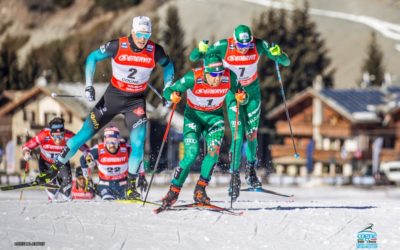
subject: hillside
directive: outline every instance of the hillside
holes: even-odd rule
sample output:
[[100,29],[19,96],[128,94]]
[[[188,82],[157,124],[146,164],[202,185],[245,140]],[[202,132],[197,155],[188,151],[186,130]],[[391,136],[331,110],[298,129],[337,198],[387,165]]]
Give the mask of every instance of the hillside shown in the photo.
[[[231,35],[233,27],[240,23],[251,25],[253,19],[259,16],[261,12],[270,8],[291,10],[295,5],[301,5],[303,1],[291,0],[277,2],[266,0],[197,0],[193,1],[183,0],[168,1],[156,0],[145,0],[137,7],[125,8],[118,11],[100,11],[94,8],[94,0],[84,0],[74,1],[74,4],[66,8],[60,8],[53,12],[38,12],[28,11],[25,0],[6,0],[0,2],[0,10],[2,18],[0,22],[0,45],[7,35],[16,36],[29,36],[28,41],[18,50],[19,62],[22,65],[31,49],[58,39],[64,39],[70,36],[78,34],[84,36],[95,27],[99,25],[106,25],[110,27],[103,36],[106,37],[117,32],[124,34],[130,32],[131,18],[136,15],[148,15],[152,17],[158,14],[163,21],[167,7],[175,3],[178,7],[182,25],[186,32],[186,38],[185,43],[191,46],[193,39],[199,40],[204,38],[215,39],[223,38]],[[392,73],[392,81],[400,85],[400,71],[398,67],[400,63],[400,0],[355,0],[351,1],[341,0],[334,1],[322,0],[310,0],[310,7],[311,19],[317,23],[318,30],[326,40],[326,44],[332,61],[332,67],[336,68],[335,81],[337,87],[351,87],[356,85],[361,75],[360,71],[370,37],[370,31],[375,30],[378,34],[378,41],[384,54],[384,64],[388,72]],[[100,44],[92,44],[95,49]]]

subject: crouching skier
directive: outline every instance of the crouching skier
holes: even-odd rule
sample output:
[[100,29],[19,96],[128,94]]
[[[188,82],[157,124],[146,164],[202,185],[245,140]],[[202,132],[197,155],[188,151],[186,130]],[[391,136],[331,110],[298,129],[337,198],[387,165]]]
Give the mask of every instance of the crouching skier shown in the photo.
[[91,182],[88,178],[85,178],[81,167],[77,167],[75,171],[75,178],[76,178],[72,183],[72,199],[75,200],[90,200],[95,198],[95,191]]
[[[98,169],[99,181],[96,188],[96,193],[104,200],[108,200],[125,199],[125,194],[127,186],[128,168],[128,160],[131,149],[130,145],[126,144],[123,139],[121,139],[119,130],[116,126],[111,126],[104,129],[104,141],[101,143],[94,146],[90,151],[86,158],[81,156],[81,164],[84,170],[84,173],[88,173],[88,170],[97,166]],[[147,183],[144,174],[144,169],[141,165],[140,171],[138,185],[143,187],[147,187]]]
[[[76,134],[64,128],[64,119],[56,117],[50,121],[48,128],[45,128],[23,145],[23,157],[26,162],[32,159],[31,151],[39,146],[40,150],[40,156],[38,160],[40,174],[35,179],[40,183],[47,183],[51,182],[55,184],[60,184],[60,189],[46,189],[49,200],[71,200],[72,177],[70,164],[68,160],[56,173],[53,164],[58,156],[66,146],[67,142]],[[87,144],[83,144],[80,149],[86,156],[88,148]]]
[[196,203],[209,204],[210,200],[206,192],[206,188],[210,180],[214,167],[218,160],[220,148],[223,138],[225,128],[223,110],[222,106],[227,95],[231,95],[235,96],[237,85],[237,79],[235,74],[228,69],[223,67],[223,62],[221,57],[215,54],[209,53],[204,59],[204,64],[202,68],[193,69],[187,73],[180,79],[171,86],[166,88],[164,92],[164,97],[173,103],[177,103],[181,100],[180,93],[187,92],[187,102],[184,113],[184,127],[183,131],[184,141],[184,157],[177,167],[168,192],[162,200],[162,208],[167,208],[173,205],[178,198],[180,191],[199,152],[199,138],[203,134],[207,147],[207,154],[204,159],[201,166],[201,173],[196,185],[193,198]]

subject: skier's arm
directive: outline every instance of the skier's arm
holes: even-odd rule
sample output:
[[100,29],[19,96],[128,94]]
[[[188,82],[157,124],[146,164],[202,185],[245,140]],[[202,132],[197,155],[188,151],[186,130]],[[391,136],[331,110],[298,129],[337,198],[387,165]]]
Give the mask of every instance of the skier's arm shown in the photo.
[[119,44],[119,40],[113,40],[109,42],[100,46],[99,49],[95,50],[90,53],[86,59],[85,71],[86,87],[92,86],[93,84],[93,80],[96,68],[96,63],[105,59],[115,56],[118,50]]
[[256,39],[256,43],[257,49],[258,50],[260,54],[264,54],[270,59],[274,61],[276,61],[280,64],[284,66],[289,66],[290,64],[290,60],[286,53],[282,52],[279,56],[273,56],[270,50],[272,47],[265,41],[258,39]]
[[174,77],[174,66],[172,61],[167,55],[164,50],[160,45],[156,44],[155,47],[155,60],[159,65],[163,67],[164,89],[165,88],[171,85],[173,81]]
[[39,134],[34,137],[33,137],[23,145],[22,149],[24,150],[22,151],[30,151],[34,149],[40,145],[41,138],[43,137],[44,133],[41,131]]
[[165,99],[169,101],[171,100],[171,95],[173,92],[177,92],[182,93],[189,89],[193,88],[194,84],[194,75],[193,71],[189,71],[181,78],[172,85],[168,87],[165,89],[163,94]]

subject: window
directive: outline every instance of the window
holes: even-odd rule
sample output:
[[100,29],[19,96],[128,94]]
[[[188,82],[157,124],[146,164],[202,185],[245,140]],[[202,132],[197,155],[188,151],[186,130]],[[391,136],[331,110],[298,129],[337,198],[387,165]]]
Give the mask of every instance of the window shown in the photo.
[[55,117],[57,116],[57,114],[52,112],[47,112],[43,115],[45,115],[44,122],[45,120],[45,126],[47,126],[50,121]]

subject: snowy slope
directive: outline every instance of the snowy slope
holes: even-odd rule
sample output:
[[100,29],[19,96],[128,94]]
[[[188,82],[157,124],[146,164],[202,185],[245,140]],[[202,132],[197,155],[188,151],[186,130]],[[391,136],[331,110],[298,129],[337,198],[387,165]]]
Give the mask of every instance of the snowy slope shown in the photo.
[[[88,202],[48,203],[43,191],[24,191],[24,201],[18,202],[19,192],[0,192],[0,249],[11,249],[16,241],[31,242],[45,242],[45,249],[355,249],[357,234],[371,222],[375,225],[373,229],[378,235],[378,249],[397,249],[400,244],[400,189],[383,189],[371,190],[348,188],[321,187],[312,189],[296,188],[271,188],[277,191],[296,194],[296,198],[288,198],[256,193],[243,193],[234,207],[245,212],[243,216],[224,215],[216,212],[191,210],[179,211],[170,211],[155,215],[151,214],[152,206],[141,207],[140,205],[98,201]],[[230,207],[225,188],[209,188],[209,194],[218,206]],[[149,200],[158,200],[164,195],[168,188],[157,188],[150,191]],[[191,202],[192,187],[184,187],[180,202]]]

